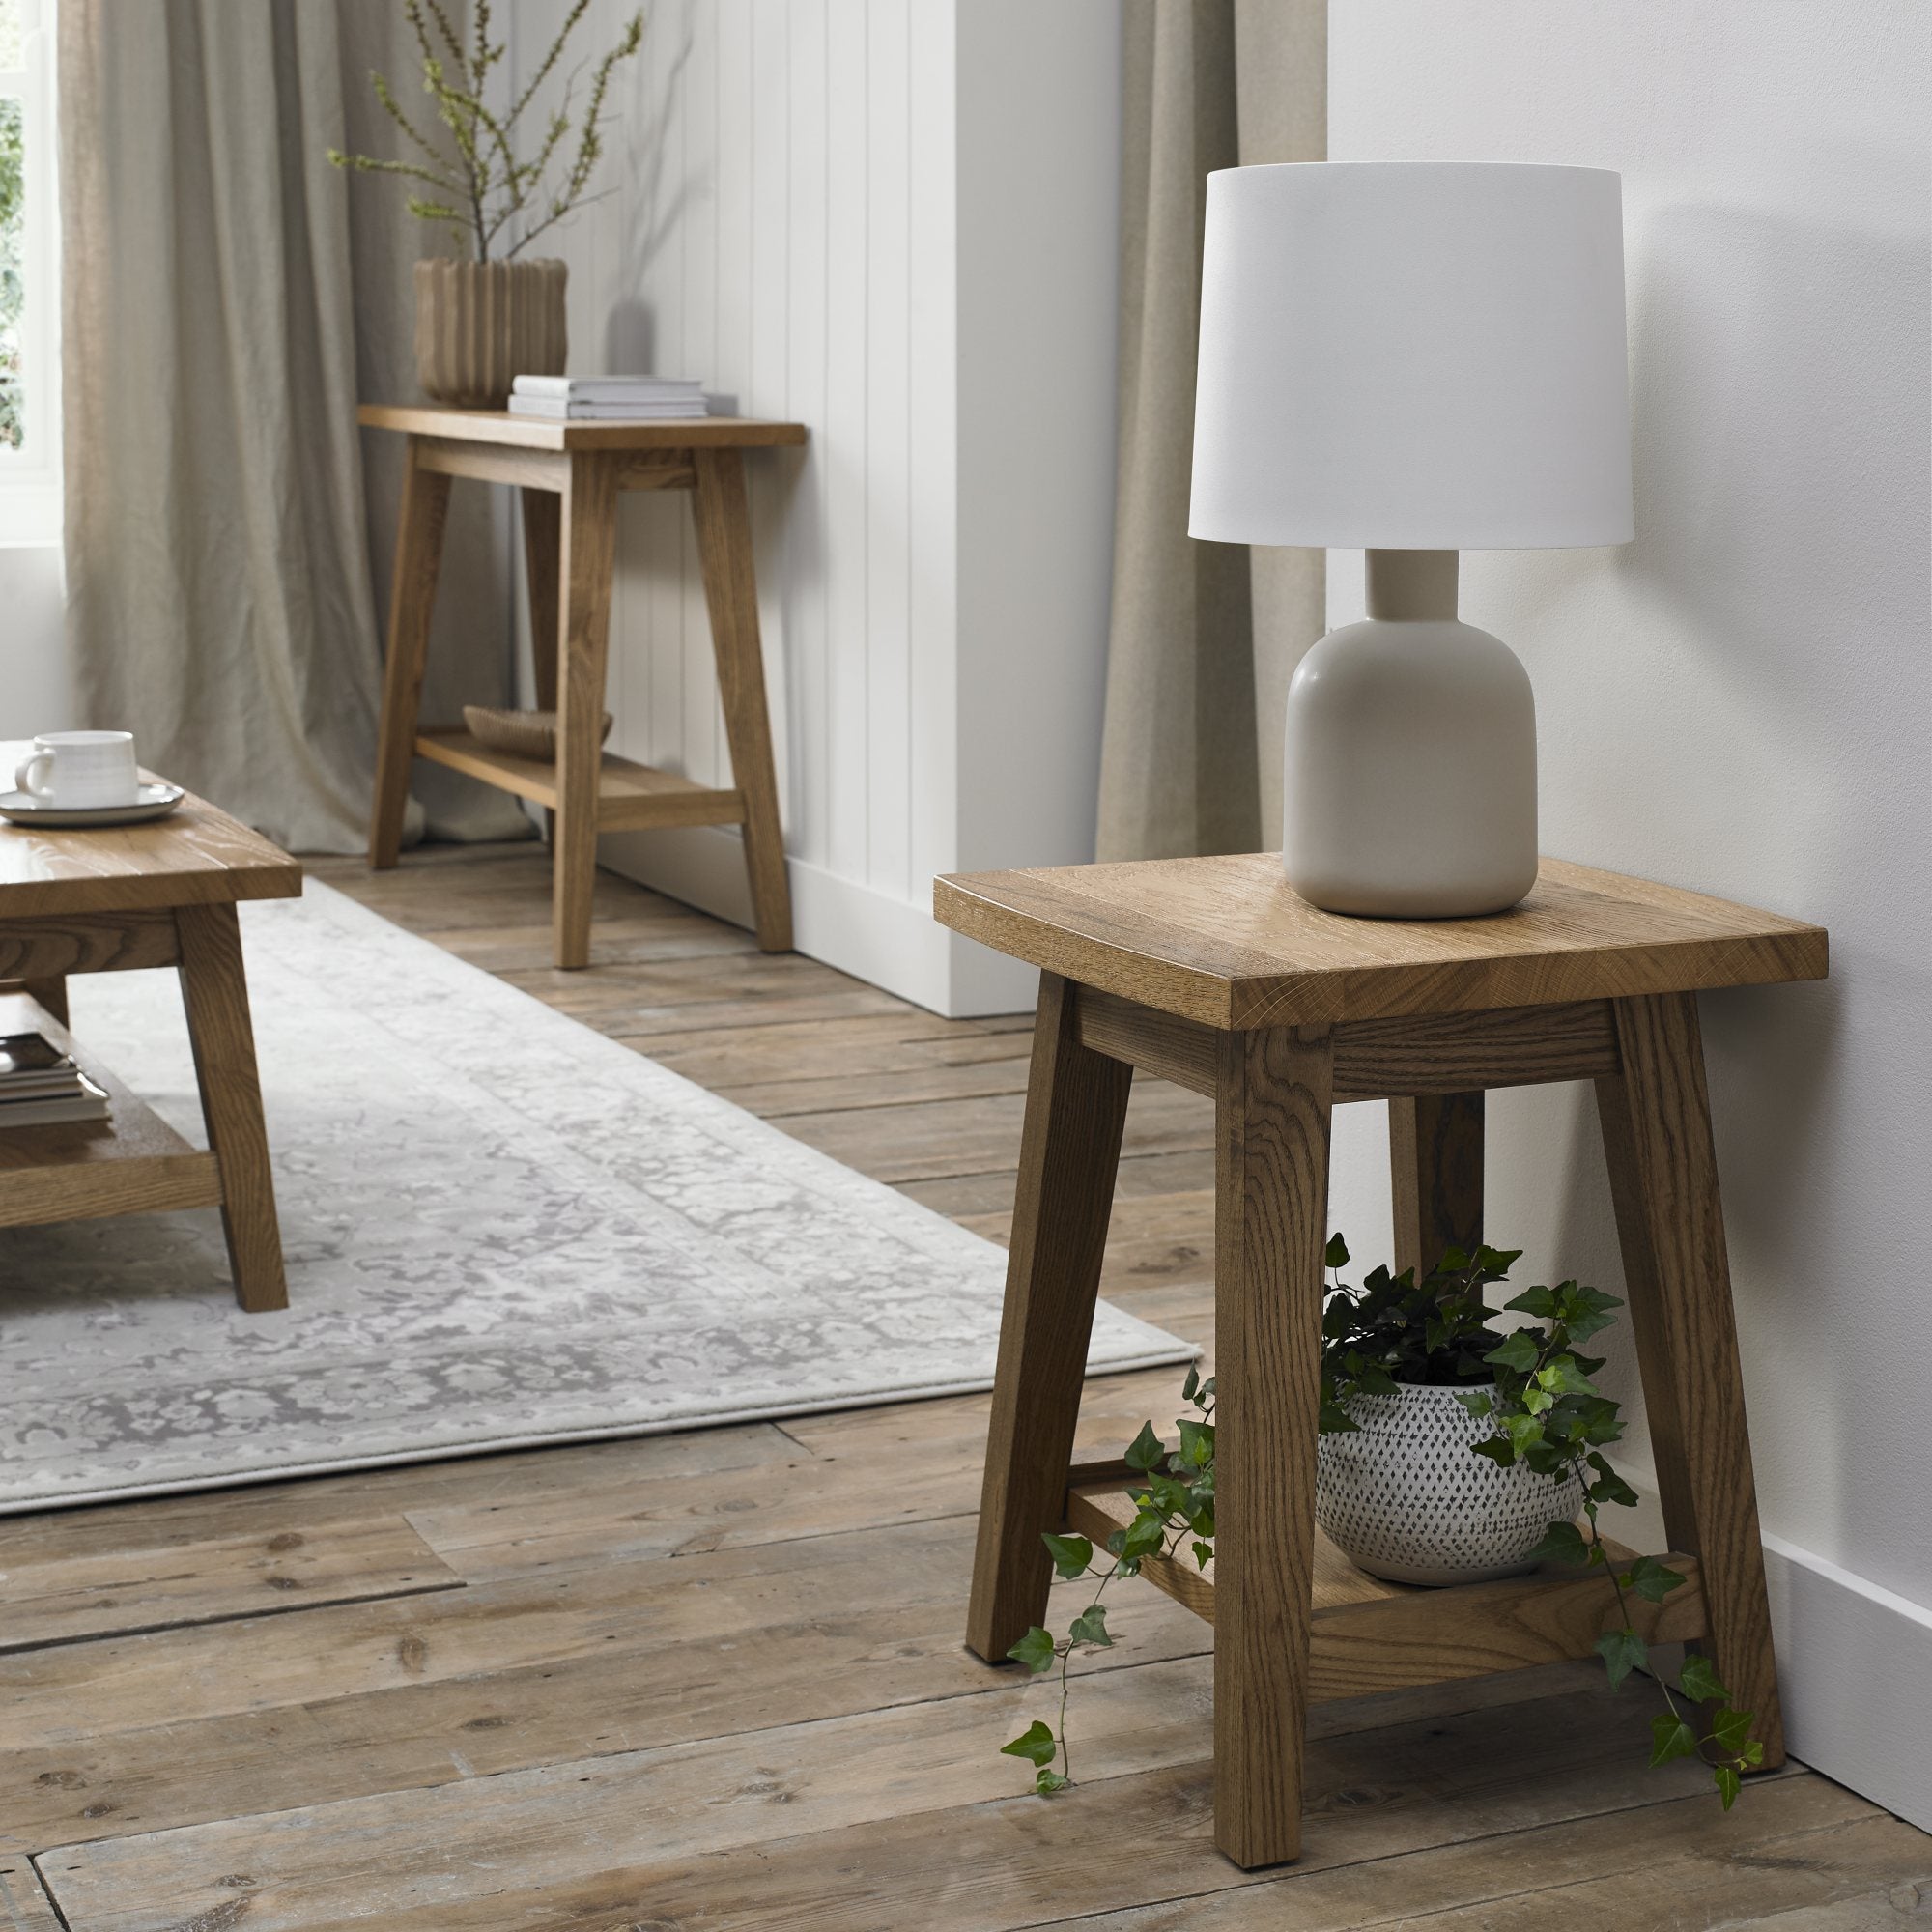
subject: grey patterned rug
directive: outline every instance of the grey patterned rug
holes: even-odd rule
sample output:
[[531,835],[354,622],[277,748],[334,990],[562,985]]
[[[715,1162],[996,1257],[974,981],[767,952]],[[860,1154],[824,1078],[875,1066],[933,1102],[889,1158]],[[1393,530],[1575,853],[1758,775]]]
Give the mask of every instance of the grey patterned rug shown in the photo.
[[[0,1513],[513,1447],[657,1432],[980,1389],[992,1378],[1005,1258],[997,1247],[311,881],[304,898],[241,908],[293,1305],[285,1314],[246,1316],[234,1306],[214,1210],[0,1231]],[[75,1030],[179,1128],[201,1141],[191,1067],[173,973],[94,975],[71,982]],[[1179,1340],[1102,1303],[1089,1372],[1180,1362],[1192,1352]]]

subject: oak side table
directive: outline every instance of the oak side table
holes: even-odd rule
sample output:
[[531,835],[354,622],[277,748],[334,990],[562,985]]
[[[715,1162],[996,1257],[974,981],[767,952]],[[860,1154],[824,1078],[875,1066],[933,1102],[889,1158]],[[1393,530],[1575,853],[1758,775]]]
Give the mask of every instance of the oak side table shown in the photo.
[[1215,1840],[1244,1868],[1293,1860],[1300,1849],[1304,1714],[1309,1703],[1585,1657],[1615,1618],[1600,1577],[1557,1570],[1484,1584],[1425,1591],[1366,1578],[1316,1533],[1313,1512],[1331,1106],[1340,1101],[1389,1099],[1398,1269],[1481,1236],[1484,1090],[1554,1081],[1594,1081],[1673,1567],[1688,1578],[1639,1624],[1648,1640],[1696,1642],[1756,1721],[1769,1768],[1783,1760],[1780,1716],[1696,1003],[1698,989],[1823,978],[1828,939],[1822,928],[1667,887],[1546,858],[1530,897],[1500,917],[1433,923],[1341,918],[1310,907],[1290,889],[1272,853],[992,873],[937,880],[934,914],[945,925],[1042,968],[968,1631],[973,1651],[995,1662],[1045,1613],[1051,1568],[1040,1534],[1066,1527],[1099,1540],[1131,1519],[1126,1463],[1068,1464],[1131,1076],[1135,1066],[1213,1097],[1216,1114],[1215,1362],[1217,1417],[1217,1555],[1208,1574],[1151,1561],[1142,1574],[1214,1624]]
[[[163,820],[125,828],[59,831],[0,824],[0,1032],[42,1031],[109,1092],[109,1121],[0,1129],[0,1227],[44,1223],[219,1205],[237,1301],[249,1313],[286,1308],[287,1293],[236,904],[240,900],[299,895],[302,872],[291,856],[201,799],[189,796]],[[194,1148],[67,1036],[67,978],[83,972],[178,967],[210,1151]],[[7,770],[29,747],[0,744]]]
[[[542,806],[553,815],[554,961],[560,969],[587,965],[597,833],[608,830],[718,824],[741,825],[759,946],[770,952],[791,949],[791,919],[767,708],[742,451],[805,442],[803,425],[720,417],[644,422],[557,421],[436,406],[363,405],[360,423],[405,434],[407,446],[368,861],[379,869],[398,863],[412,756],[423,756]],[[601,752],[617,492],[676,488],[691,491],[734,784],[721,790]],[[521,497],[538,707],[560,714],[555,764],[486,749],[463,728],[417,729],[417,715],[450,483],[457,476],[516,485]]]

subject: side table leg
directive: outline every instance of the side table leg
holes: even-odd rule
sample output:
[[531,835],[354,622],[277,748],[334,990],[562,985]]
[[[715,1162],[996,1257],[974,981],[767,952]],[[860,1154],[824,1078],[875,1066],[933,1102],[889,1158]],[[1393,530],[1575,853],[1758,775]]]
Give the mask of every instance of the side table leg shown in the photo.
[[1320,1399],[1320,1359],[1332,1089],[1331,1041],[1325,1029],[1281,1029],[1222,1035],[1216,1111],[1215,1378],[1217,1425],[1214,1660],[1215,1842],[1236,1864],[1249,1869],[1294,1859],[1299,1852],[1313,1577],[1314,1507]]
[[1481,1239],[1484,1217],[1484,1149],[1485,1094],[1480,1091],[1398,1097],[1388,1100],[1394,1228],[1395,1272],[1413,1267],[1419,1282],[1452,1245],[1472,1254]]
[[1057,976],[1042,973],[1034,1038],[995,1387],[983,1480],[967,1641],[979,1657],[997,1662],[1045,1613],[1052,1568],[1040,1536],[1060,1528],[1132,1070],[1082,1045],[1074,1034],[1072,987]]
[[[559,640],[561,624],[560,581],[561,494],[526,486],[519,489],[524,534],[526,573],[531,628],[534,696],[536,708],[554,711],[557,701]],[[545,810],[545,838],[554,841],[554,810]]]
[[416,438],[408,438],[397,543],[393,561],[389,623],[368,859],[375,869],[395,867],[399,856],[419,703],[451,477],[420,467]]
[[20,982],[23,990],[38,1002],[44,1010],[63,1027],[70,1025],[70,1014],[67,982],[65,976],[42,980],[31,980]]
[[1739,1705],[1753,1712],[1768,1769],[1783,1762],[1784,1746],[1737,1337],[1695,995],[1628,997],[1613,1004],[1623,1071],[1597,1080],[1598,1101],[1662,1500],[1671,1548],[1700,1557],[1710,1634],[1700,1644]]
[[601,730],[605,697],[616,510],[616,467],[610,458],[578,452],[572,456],[569,483],[562,498],[559,542],[564,596],[559,670],[556,810],[554,826],[554,941],[555,965],[560,969],[579,969],[588,964],[602,753]]
[[177,907],[176,920],[181,954],[179,971],[205,1120],[222,1181],[222,1216],[238,1303],[249,1313],[285,1309],[288,1299],[237,913],[232,903]]
[[760,643],[752,535],[740,451],[726,448],[695,450],[694,514],[735,785],[745,800],[743,835],[758,944],[766,952],[788,952],[792,945],[791,915]]

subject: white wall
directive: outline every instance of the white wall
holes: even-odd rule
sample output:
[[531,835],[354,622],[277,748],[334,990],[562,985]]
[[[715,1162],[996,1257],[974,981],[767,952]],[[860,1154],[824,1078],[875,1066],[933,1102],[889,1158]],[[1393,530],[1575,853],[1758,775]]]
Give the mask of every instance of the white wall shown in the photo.
[[[41,731],[73,727],[75,706],[65,647],[63,554],[58,543],[0,544],[0,738],[28,738]],[[11,773],[4,788],[12,788]]]
[[[609,169],[619,190],[556,234],[555,251],[571,264],[571,366],[695,375],[749,413],[805,421],[809,447],[751,459],[765,651],[800,948],[945,1011],[1009,1009],[1030,1001],[1030,975],[932,926],[927,910],[935,871],[1091,857],[1110,550],[1120,76],[1119,19],[1109,0],[1038,9],[1011,0],[666,0],[651,11],[643,57],[615,89]],[[728,764],[685,499],[643,496],[623,503],[611,657],[612,750],[712,782],[725,782]],[[731,917],[747,913],[736,834],[712,830],[607,838],[604,862]],[[517,63],[533,64],[561,7],[545,0],[516,10]],[[582,44],[613,39],[632,0],[592,0]]]
[[[1622,551],[1478,554],[1464,560],[1464,616],[1509,639],[1532,670],[1540,718],[1544,849],[1816,920],[1832,928],[1833,978],[1824,984],[1707,996],[1703,1015],[1759,1482],[1794,1752],[1925,1825],[1932,1825],[1932,1532],[1924,1198],[1932,1167],[1932,640],[1928,639],[1927,100],[1932,98],[1932,13],[1918,0],[1637,0],[1556,7],[1535,0],[1330,0],[1331,157],[1538,160],[1613,167],[1624,174],[1639,538]],[[1493,1103],[1490,1232],[1529,1247],[1528,1264],[1619,1285],[1591,1109],[1579,1090],[1551,1090]],[[1387,1225],[1375,1122],[1361,1122],[1337,1177],[1342,1225]],[[1331,621],[1361,611],[1358,558],[1331,558]]]

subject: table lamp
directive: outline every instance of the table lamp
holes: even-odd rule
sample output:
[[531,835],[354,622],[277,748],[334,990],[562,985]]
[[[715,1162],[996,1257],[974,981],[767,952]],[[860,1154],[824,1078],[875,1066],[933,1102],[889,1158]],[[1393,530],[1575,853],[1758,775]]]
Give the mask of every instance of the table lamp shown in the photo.
[[1619,175],[1581,167],[1485,163],[1290,163],[1215,171],[1208,176],[1190,528],[1197,539],[1365,550],[1368,620],[1332,631],[1307,650],[1289,688],[1285,740],[1284,870],[1301,896],[1330,912],[1385,917],[1467,917],[1503,911],[1527,893],[1537,876],[1535,718],[1529,676],[1503,641],[1457,619],[1459,551],[1622,544],[1633,537]]

